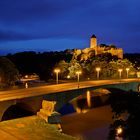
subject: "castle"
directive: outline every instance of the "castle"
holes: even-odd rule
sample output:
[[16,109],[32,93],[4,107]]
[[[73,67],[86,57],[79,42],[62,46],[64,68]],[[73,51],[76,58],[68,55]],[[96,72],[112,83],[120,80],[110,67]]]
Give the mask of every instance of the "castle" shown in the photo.
[[97,45],[97,39],[95,35],[92,35],[90,39],[90,47],[88,48],[86,48],[82,50],[78,49],[74,50],[74,56],[75,58],[80,57],[80,60],[86,60],[91,57],[94,56],[105,53],[109,53],[113,56],[117,56],[118,58],[123,59],[123,49],[121,48],[116,48],[116,47],[112,45],[108,46],[104,44],[100,45]]

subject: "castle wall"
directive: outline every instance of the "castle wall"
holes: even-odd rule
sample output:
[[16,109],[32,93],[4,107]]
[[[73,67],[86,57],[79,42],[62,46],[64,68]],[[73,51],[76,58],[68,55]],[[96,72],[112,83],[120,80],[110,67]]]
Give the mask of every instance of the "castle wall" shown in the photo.
[[[95,50],[94,48],[93,48],[95,51],[95,55],[97,55],[105,53],[109,53],[113,56],[117,56],[118,58],[123,59],[123,49],[121,48],[110,48],[112,49],[105,47],[96,46]],[[88,49],[87,48],[87,50],[88,50]],[[86,51],[86,53],[87,53],[87,52]]]

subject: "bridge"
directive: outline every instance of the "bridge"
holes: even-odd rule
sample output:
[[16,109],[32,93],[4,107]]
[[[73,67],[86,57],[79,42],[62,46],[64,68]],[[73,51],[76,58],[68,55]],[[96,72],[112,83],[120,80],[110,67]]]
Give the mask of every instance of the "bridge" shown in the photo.
[[18,106],[34,113],[36,113],[40,110],[41,106],[43,100],[56,101],[56,106],[55,110],[57,111],[58,110],[64,105],[73,99],[79,96],[80,95],[92,90],[99,89],[99,88],[108,89],[111,93],[113,88],[114,90],[131,91],[129,90],[133,91],[138,92],[140,91],[140,80],[138,79],[120,79],[118,80],[103,80],[89,81],[85,81],[79,82],[79,87],[77,82],[67,83],[55,85],[50,85],[21,89],[4,91],[0,91],[0,120],[2,120],[3,116],[8,109],[9,108],[14,105],[18,105]]

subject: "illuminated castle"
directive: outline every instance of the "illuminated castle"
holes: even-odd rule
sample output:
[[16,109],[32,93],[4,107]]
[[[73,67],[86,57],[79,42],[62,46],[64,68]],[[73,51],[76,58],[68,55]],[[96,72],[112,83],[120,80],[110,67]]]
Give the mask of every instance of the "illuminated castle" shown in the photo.
[[97,45],[97,39],[95,35],[92,35],[90,39],[90,48],[86,48],[82,50],[78,49],[74,50],[74,57],[76,58],[80,56],[81,61],[82,60],[86,60],[91,57],[94,56],[105,53],[109,53],[113,56],[117,56],[118,58],[123,59],[123,49],[121,48],[117,48],[113,45],[106,46],[105,44],[99,45]]

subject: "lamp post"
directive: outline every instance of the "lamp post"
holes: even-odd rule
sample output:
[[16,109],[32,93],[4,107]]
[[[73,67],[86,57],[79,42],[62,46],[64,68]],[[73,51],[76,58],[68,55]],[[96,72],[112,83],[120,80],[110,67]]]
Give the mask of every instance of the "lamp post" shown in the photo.
[[58,75],[60,71],[60,69],[55,69],[54,71],[56,74],[56,84],[58,84]]
[[98,67],[96,68],[97,74],[97,80],[99,80],[99,73],[101,69],[102,68]]
[[79,71],[76,71],[77,77],[78,87],[79,89],[79,75],[83,72]]
[[121,78],[122,69],[118,69],[119,75],[120,80]]
[[127,75],[127,79],[129,76],[129,70],[131,69],[127,68],[126,69]]

